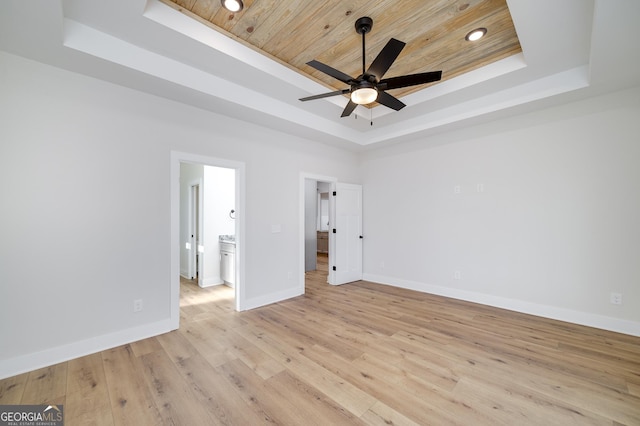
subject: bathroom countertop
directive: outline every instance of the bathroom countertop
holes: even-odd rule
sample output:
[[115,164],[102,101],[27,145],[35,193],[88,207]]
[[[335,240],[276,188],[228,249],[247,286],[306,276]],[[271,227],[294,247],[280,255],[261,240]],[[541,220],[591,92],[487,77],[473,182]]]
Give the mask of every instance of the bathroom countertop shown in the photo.
[[219,242],[224,243],[235,244],[235,235],[219,235]]

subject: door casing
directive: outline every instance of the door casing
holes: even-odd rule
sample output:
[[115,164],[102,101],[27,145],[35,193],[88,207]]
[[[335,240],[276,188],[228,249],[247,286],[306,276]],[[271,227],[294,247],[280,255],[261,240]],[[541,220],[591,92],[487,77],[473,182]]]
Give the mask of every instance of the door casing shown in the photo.
[[245,276],[245,231],[246,227],[244,211],[246,201],[245,163],[236,161],[176,151],[171,151],[170,158],[170,210],[171,214],[170,257],[170,322],[172,329],[179,329],[180,310],[179,306],[180,298],[180,163],[200,164],[204,165],[234,169],[236,173],[235,185],[236,213],[235,227],[236,243],[236,261],[235,310],[240,311],[245,310],[246,302],[245,288],[242,284]]
[[[305,267],[305,191],[306,189],[305,180],[313,180],[319,182],[326,182],[330,184],[332,193],[342,186],[343,189],[351,190],[357,187],[360,191],[360,207],[362,206],[361,199],[362,193],[362,189],[361,185],[344,184],[338,182],[337,178],[306,173],[301,173],[300,184],[300,207],[299,215],[300,231],[299,268],[300,274],[298,280],[301,294],[304,293],[305,279],[304,273]],[[336,265],[337,257],[341,254],[336,252],[342,249],[336,246],[336,235],[332,231],[336,224],[336,212],[335,197],[329,195],[329,254],[328,258],[329,264],[328,283],[334,285],[344,283],[337,280],[336,271],[332,271],[332,266]],[[360,224],[358,237],[359,251],[359,279],[362,279],[362,239],[359,238],[362,231],[362,213],[360,210]],[[355,272],[351,277],[356,276]]]

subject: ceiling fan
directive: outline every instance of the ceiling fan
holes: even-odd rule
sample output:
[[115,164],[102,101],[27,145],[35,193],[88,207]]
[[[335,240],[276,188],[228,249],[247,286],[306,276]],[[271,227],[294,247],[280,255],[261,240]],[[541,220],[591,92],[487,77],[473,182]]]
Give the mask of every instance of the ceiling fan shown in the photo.
[[353,112],[357,105],[366,105],[376,101],[381,104],[398,111],[407,105],[385,91],[388,90],[428,83],[441,80],[442,71],[435,71],[401,76],[383,79],[383,77],[405,46],[404,42],[391,38],[371,64],[365,71],[365,34],[371,31],[373,20],[369,17],[360,17],[355,24],[356,32],[362,35],[362,74],[355,78],[318,61],[312,60],[306,64],[350,86],[350,88],[327,93],[301,98],[300,101],[306,101],[350,93],[350,99],[343,111],[341,117],[349,116]]

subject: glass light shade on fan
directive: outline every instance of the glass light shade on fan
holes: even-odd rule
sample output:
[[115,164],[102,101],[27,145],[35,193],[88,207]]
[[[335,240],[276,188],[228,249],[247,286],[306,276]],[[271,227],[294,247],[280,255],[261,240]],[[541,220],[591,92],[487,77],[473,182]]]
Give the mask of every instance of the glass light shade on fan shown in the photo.
[[377,90],[373,88],[369,88],[365,87],[366,88],[361,88],[356,90],[351,93],[351,100],[355,103],[360,105],[364,105],[369,104],[373,102],[377,99],[378,94]]

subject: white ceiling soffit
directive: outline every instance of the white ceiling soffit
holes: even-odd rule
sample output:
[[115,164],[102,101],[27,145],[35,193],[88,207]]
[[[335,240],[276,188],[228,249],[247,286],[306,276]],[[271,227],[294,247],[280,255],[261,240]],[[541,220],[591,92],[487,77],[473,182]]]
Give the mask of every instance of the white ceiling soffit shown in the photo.
[[[604,91],[640,83],[640,49],[633,45],[632,31],[640,11],[640,2],[633,0],[507,0],[523,52],[464,75],[429,87],[402,98],[407,107],[397,113],[383,106],[371,109],[357,107],[355,117],[339,118],[347,99],[340,96],[302,103],[299,97],[326,92],[325,87],[186,16],[157,0],[59,0],[9,0],[0,4],[2,49],[51,64],[223,114],[303,137],[352,149],[385,145],[496,117],[496,113],[509,114],[513,108],[519,112],[539,107],[541,98],[549,102],[564,102],[563,94],[573,94],[568,99],[596,94],[593,85]],[[6,16],[24,17],[47,25],[19,24]],[[53,46],[61,33],[63,38],[56,50]]]

